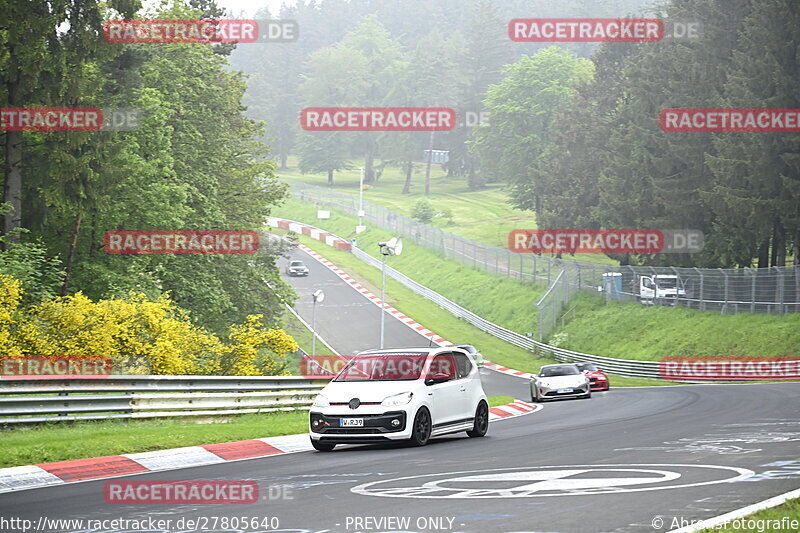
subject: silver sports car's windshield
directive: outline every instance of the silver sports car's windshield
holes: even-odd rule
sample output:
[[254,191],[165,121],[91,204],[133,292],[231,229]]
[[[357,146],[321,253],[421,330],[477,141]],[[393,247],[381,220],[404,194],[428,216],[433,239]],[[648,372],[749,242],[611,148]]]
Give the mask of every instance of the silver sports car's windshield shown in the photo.
[[556,377],[561,376],[576,375],[581,373],[576,366],[572,365],[565,365],[563,366],[558,366],[554,367],[542,368],[539,377]]

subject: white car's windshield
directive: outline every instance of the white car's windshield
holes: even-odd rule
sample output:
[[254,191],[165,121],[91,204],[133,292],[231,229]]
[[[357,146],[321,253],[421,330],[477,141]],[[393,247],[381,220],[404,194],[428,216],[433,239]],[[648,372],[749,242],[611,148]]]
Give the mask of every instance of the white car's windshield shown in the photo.
[[380,354],[369,354],[359,355],[352,359],[334,380],[338,382],[367,381],[398,381],[419,379],[426,359],[426,353],[384,353]]

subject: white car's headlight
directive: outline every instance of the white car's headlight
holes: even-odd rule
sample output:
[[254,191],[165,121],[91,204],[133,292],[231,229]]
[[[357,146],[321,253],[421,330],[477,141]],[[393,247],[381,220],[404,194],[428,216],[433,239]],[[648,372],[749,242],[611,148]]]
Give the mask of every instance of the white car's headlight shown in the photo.
[[413,396],[413,392],[406,392],[397,394],[386,397],[381,403],[382,406],[398,406],[408,404],[411,400]]
[[315,398],[313,402],[313,406],[316,407],[329,407],[330,403],[328,399],[324,395],[320,394],[318,394]]

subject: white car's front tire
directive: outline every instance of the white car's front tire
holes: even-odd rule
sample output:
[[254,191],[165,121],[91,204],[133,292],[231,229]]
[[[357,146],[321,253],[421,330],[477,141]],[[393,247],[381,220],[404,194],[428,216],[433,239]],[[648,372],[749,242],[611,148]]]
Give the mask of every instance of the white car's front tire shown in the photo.
[[413,446],[424,446],[429,440],[432,430],[432,426],[431,415],[427,408],[423,406],[417,412],[414,418],[411,434],[410,443]]

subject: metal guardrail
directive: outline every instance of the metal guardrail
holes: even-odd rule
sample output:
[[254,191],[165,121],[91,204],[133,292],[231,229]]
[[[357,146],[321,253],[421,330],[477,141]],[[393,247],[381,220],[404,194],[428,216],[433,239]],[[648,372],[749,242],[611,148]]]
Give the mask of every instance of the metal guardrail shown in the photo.
[[[402,235],[423,247],[439,252],[449,259],[497,275],[545,285],[551,287],[554,279],[563,268],[570,272],[569,281],[577,289],[597,294],[599,287],[603,287],[603,273],[618,273],[622,274],[622,285],[615,297],[622,300],[637,300],[635,282],[637,277],[658,274],[679,276],[687,294],[675,302],[688,308],[730,314],[745,312],[765,314],[800,313],[800,265],[764,268],[713,269],[668,267],[614,266],[528,254],[513,254],[508,249],[488,245],[467,239],[433,226],[408,218],[382,206],[364,200],[365,218],[369,223]],[[358,198],[353,195],[302,183],[293,183],[291,189],[294,198],[327,208],[333,208],[352,215],[358,213]],[[542,322],[545,327],[560,313],[561,297],[544,299],[538,311],[549,314]]]
[[[536,355],[560,362],[592,362],[606,372],[625,377],[663,379],[658,361],[642,361],[607,357],[568,350],[540,342],[493,323],[475,314],[427,287],[416,282],[407,276],[387,265],[386,274],[419,295],[435,303],[455,316],[491,335],[514,345],[531,351]],[[355,246],[351,252],[359,259],[376,268],[381,268],[381,262]],[[703,383],[714,382],[706,379]]]
[[176,376],[113,375],[96,379],[53,379],[5,378],[0,381],[0,424],[29,423],[50,421],[199,416],[225,416],[252,413],[307,409],[317,392],[326,384],[326,380],[289,376]]

